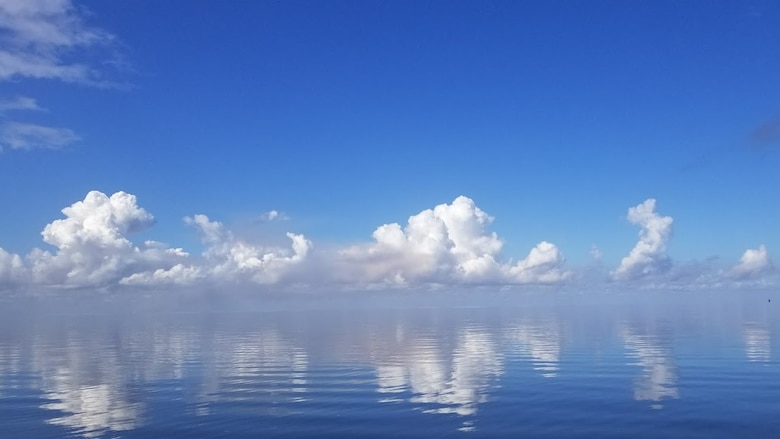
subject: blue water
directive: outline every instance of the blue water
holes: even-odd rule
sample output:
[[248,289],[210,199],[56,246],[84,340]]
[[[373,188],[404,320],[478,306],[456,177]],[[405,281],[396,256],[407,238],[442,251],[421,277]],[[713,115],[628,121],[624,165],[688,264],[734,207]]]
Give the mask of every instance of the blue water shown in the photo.
[[175,298],[92,296],[84,298],[5,299],[0,304],[0,438],[109,437],[113,438],[372,437],[681,438],[780,438],[780,372],[778,339],[780,298],[771,293],[643,292],[581,294],[554,292],[522,293],[482,291],[463,293],[441,291],[425,293],[364,293],[230,299],[230,293]]

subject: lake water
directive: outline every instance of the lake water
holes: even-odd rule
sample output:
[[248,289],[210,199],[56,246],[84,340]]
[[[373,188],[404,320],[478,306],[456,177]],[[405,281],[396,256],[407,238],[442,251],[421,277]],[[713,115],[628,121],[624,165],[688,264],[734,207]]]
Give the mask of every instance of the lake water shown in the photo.
[[780,298],[774,292],[726,293],[643,292],[578,294],[557,292],[532,293],[473,291],[467,294],[439,291],[423,293],[312,295],[289,298],[226,299],[229,293],[169,298],[92,296],[86,299],[7,299],[0,303],[0,438],[116,437],[121,438],[362,437],[665,438],[780,438],[780,372],[778,339]]

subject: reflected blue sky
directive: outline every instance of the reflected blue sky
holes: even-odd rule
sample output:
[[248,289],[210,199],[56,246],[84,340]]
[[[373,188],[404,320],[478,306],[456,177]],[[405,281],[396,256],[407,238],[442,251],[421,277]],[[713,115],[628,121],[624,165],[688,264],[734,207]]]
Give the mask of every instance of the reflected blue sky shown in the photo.
[[[422,299],[356,296],[334,297],[327,304],[268,298],[235,306],[224,302],[208,311],[152,302],[132,310],[114,303],[93,311],[47,303],[28,303],[24,311],[5,308],[0,329],[0,433],[17,434],[22,427],[41,437],[57,437],[67,432],[84,437],[143,437],[151,434],[244,437],[262,433],[313,437],[324,431],[337,435],[368,435],[392,428],[412,436],[466,432],[487,436],[508,432],[567,438],[566,433],[615,435],[633,423],[658,422],[647,413],[665,413],[669,434],[688,435],[683,419],[734,423],[732,432],[746,431],[743,421],[755,418],[752,432],[779,427],[770,413],[778,396],[777,321],[775,307],[763,297],[688,295],[607,295],[593,299],[574,294],[514,296],[492,293],[476,298],[447,293]],[[448,296],[447,306],[430,304]]]

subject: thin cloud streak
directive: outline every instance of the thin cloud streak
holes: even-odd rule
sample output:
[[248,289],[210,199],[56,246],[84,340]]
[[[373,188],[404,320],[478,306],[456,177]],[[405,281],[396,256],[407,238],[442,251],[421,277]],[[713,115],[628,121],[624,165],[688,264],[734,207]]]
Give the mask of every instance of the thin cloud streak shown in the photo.
[[14,150],[24,150],[47,149],[54,150],[61,149],[79,141],[80,137],[71,129],[65,128],[52,127],[30,123],[12,122],[4,122],[0,127],[0,153],[5,147]]
[[25,96],[17,96],[12,99],[4,100],[0,101],[0,115],[4,115],[6,112],[13,111],[43,111],[44,109],[40,107],[35,99]]

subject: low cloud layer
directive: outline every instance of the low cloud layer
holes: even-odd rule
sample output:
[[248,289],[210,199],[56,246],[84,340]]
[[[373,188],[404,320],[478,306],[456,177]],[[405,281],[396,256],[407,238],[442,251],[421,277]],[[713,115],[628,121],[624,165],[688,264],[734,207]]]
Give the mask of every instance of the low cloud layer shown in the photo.
[[[370,242],[344,247],[318,250],[310,240],[301,234],[286,232],[289,246],[268,245],[238,236],[223,224],[201,214],[185,217],[184,223],[200,235],[204,248],[199,255],[156,241],[134,242],[133,236],[152,227],[156,221],[151,213],[140,207],[134,195],[122,192],[111,195],[92,190],[84,199],[62,209],[63,217],[45,226],[40,236],[49,249],[34,249],[25,256],[14,254],[0,248],[0,291],[9,289],[150,287],[170,285],[193,286],[303,286],[307,288],[457,286],[490,286],[561,284],[575,282],[575,270],[565,268],[565,258],[557,246],[542,240],[523,259],[515,260],[502,254],[504,241],[489,229],[493,219],[465,195],[410,216],[405,225],[390,223],[377,227]],[[736,265],[727,270],[698,264],[694,273],[686,276],[690,266],[673,264],[666,254],[666,243],[671,234],[672,217],[658,215],[654,200],[650,199],[628,210],[628,221],[640,227],[639,242],[611,273],[612,281],[635,281],[645,278],[654,286],[686,282],[691,286],[746,285],[764,280],[775,272],[766,247],[748,249]]]
[[662,216],[655,211],[656,200],[651,198],[636,206],[629,208],[627,218],[630,223],[640,227],[639,240],[627,256],[623,258],[619,266],[611,274],[614,280],[633,280],[667,271],[671,265],[670,260],[666,253],[666,244],[671,236],[673,220],[671,216]]

